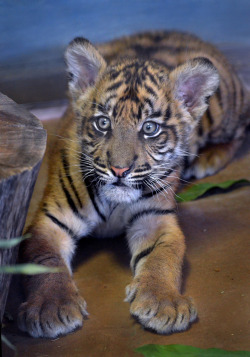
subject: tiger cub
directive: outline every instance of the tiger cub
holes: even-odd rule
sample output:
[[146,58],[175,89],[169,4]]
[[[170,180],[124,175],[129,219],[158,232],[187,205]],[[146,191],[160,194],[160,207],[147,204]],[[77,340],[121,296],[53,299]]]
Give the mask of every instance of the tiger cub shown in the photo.
[[[184,236],[179,227],[176,212],[175,194],[181,176],[187,178],[193,177],[200,178],[214,173],[223,167],[233,156],[243,139],[247,121],[243,118],[247,110],[248,96],[231,66],[216,48],[192,35],[175,32],[150,32],[120,39],[94,47],[87,39],[77,38],[70,43],[65,54],[69,75],[70,109],[62,120],[60,134],[65,140],[58,140],[50,161],[49,180],[39,209],[29,230],[33,237],[21,246],[21,261],[63,268],[61,273],[25,277],[24,285],[26,300],[19,309],[19,328],[34,337],[54,337],[68,333],[80,327],[88,314],[85,301],[80,295],[72,278],[71,263],[78,240],[90,234],[101,237],[117,236],[125,232],[131,254],[132,282],[126,288],[126,301],[130,303],[130,312],[143,326],[162,334],[185,330],[196,319],[197,313],[192,298],[180,294],[182,264],[185,251]],[[197,155],[202,149],[203,155]]]

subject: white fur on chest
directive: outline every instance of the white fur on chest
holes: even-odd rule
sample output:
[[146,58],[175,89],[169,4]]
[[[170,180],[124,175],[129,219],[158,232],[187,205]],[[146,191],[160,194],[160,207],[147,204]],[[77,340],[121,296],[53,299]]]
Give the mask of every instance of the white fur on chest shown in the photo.
[[126,218],[125,220],[126,212],[126,206],[124,205],[118,205],[113,211],[109,217],[106,222],[101,223],[97,226],[93,232],[93,236],[97,237],[98,238],[110,238],[118,236],[124,233],[127,220]]

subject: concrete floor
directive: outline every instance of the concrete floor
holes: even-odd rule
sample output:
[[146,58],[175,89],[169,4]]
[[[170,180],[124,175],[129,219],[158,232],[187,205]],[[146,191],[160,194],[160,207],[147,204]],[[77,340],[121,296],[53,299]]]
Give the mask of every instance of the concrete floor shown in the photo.
[[[123,240],[82,240],[76,258],[74,277],[81,292],[88,304],[89,317],[82,329],[67,336],[52,340],[34,339],[19,331],[15,322],[5,321],[4,335],[18,348],[18,356],[33,357],[61,356],[65,357],[138,356],[133,349],[146,344],[185,344],[203,348],[215,347],[231,350],[250,350],[250,329],[248,323],[250,310],[249,305],[249,245],[248,240],[250,233],[249,187],[245,186],[224,194],[217,194],[192,202],[179,204],[179,219],[186,237],[187,251],[183,274],[184,276],[183,291],[195,299],[199,313],[199,319],[188,331],[167,336],[160,336],[144,330],[129,314],[129,304],[124,302],[124,288],[130,281],[129,257],[126,244]],[[250,145],[246,143],[240,154],[230,165],[213,177],[204,178],[201,182],[220,182],[230,179],[250,178]],[[46,160],[45,158],[36,187],[29,215],[29,220],[44,187],[46,174]],[[15,317],[19,297],[18,284],[13,284],[9,300],[8,311]],[[49,121],[44,123],[49,133],[49,145],[52,145],[57,121]],[[14,352],[3,346],[3,357],[14,356]]]

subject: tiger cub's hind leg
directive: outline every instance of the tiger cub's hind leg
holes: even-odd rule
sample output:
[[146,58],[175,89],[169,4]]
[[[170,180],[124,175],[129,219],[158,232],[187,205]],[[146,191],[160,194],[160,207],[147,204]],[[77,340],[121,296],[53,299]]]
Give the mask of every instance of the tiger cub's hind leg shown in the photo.
[[239,139],[225,144],[220,144],[212,145],[200,151],[199,155],[185,171],[183,175],[184,179],[188,180],[193,178],[200,179],[214,174],[220,170],[228,164],[234,156],[238,149],[241,145],[243,140]]

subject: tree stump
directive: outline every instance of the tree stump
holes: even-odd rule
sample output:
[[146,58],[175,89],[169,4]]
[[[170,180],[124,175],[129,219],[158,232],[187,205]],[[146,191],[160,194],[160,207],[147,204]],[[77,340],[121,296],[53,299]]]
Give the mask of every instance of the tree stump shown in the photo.
[[[0,93],[0,239],[8,240],[21,235],[23,230],[31,196],[46,147],[46,132],[37,118],[7,97]],[[0,323],[1,323],[4,311],[11,278],[10,274],[0,274]],[[10,265],[15,264],[18,252],[18,247],[10,249],[0,249],[0,265]]]

